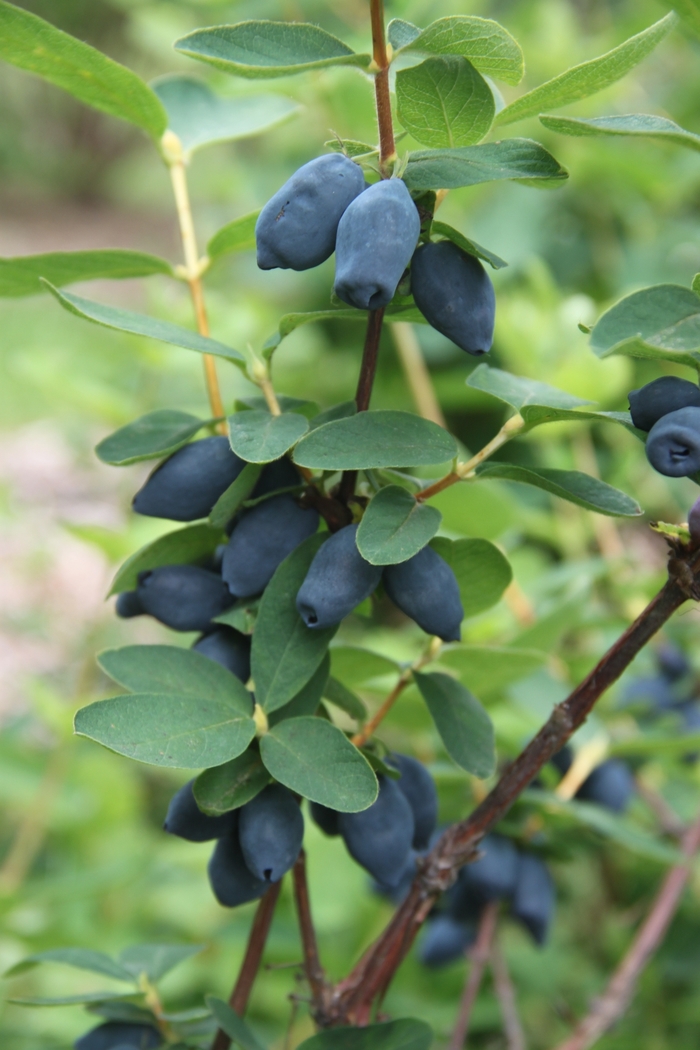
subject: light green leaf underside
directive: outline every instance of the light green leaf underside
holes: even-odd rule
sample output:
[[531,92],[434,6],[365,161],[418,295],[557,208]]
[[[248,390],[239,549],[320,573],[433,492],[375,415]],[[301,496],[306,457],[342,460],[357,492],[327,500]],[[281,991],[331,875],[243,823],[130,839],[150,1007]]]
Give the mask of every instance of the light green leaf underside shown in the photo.
[[294,452],[294,462],[312,469],[334,470],[416,466],[446,462],[457,454],[456,440],[446,431],[434,423],[407,412],[391,411],[372,411],[333,421],[315,429],[298,443]]
[[673,143],[700,152],[700,136],[686,130],[667,118],[653,115],[635,114],[606,116],[587,119],[581,118],[540,115],[540,121],[548,129],[561,134],[578,137],[593,136],[632,136],[652,138]]
[[404,1018],[399,1020],[369,1025],[365,1027],[340,1027],[319,1032],[301,1043],[297,1050],[429,1050],[433,1036],[432,1030],[425,1022],[411,1018]]
[[487,262],[495,269],[506,267],[508,263],[495,254],[486,249],[447,224],[440,221],[434,220],[431,225],[431,236],[450,240],[464,251],[483,261]]
[[451,149],[416,151],[409,153],[404,179],[410,189],[423,190],[453,189],[496,180],[560,180],[568,177],[568,173],[551,154],[538,143],[528,139],[514,138],[504,141]]
[[76,948],[64,948],[44,951],[31,955],[13,966],[4,973],[5,977],[15,976],[42,963],[49,962],[61,963],[76,968],[100,974],[117,980],[133,983],[134,979],[132,973],[110,957],[104,953],[90,949]]
[[318,534],[309,538],[282,562],[264,592],[260,605],[251,651],[251,665],[257,703],[268,713],[283,706],[296,696],[311,678],[321,663],[337,628],[308,629],[296,609],[296,595],[303,582],[315,554],[327,535]]
[[[280,320],[277,332],[272,335],[266,342],[263,349],[269,351],[274,350],[281,342],[285,338],[298,327],[305,324],[329,321],[356,321],[366,323],[367,317],[367,311],[355,309],[333,309],[329,310],[288,314],[283,316]],[[408,305],[389,305],[385,311],[385,318],[389,319],[406,321],[414,323],[427,323],[417,307]]]
[[390,675],[396,675],[400,673],[400,667],[398,663],[387,656],[359,647],[351,646],[333,645],[330,649],[332,675],[343,683],[355,687],[360,686],[374,679]]
[[223,529],[231,520],[239,508],[251,494],[262,471],[262,464],[247,463],[239,475],[218,499],[209,516],[209,524],[216,529]]
[[323,693],[323,697],[340,708],[353,719],[362,723],[367,717],[367,710],[363,702],[348,688],[334,677],[330,676],[327,680]]
[[286,412],[274,417],[268,411],[258,410],[246,410],[229,417],[229,436],[232,449],[241,458],[252,463],[267,463],[278,459],[294,446],[308,430],[308,421],[300,413]]
[[700,297],[691,289],[671,284],[662,284],[645,289],[624,298],[600,317],[591,334],[591,347],[600,358],[618,354],[678,363],[700,368]]
[[205,812],[211,815],[219,815],[242,806],[256,796],[268,783],[270,778],[257,753],[250,749],[228,763],[205,770],[195,781],[193,790],[198,805]]
[[207,996],[205,1001],[222,1030],[226,1033],[241,1050],[266,1050],[265,1046],[259,1041],[247,1024],[233,1009],[228,1003],[211,996]]
[[415,681],[428,707],[447,752],[459,766],[481,779],[488,777],[495,771],[495,742],[493,726],[488,715],[480,703],[461,683],[450,676],[438,672],[428,673],[414,673]]
[[248,78],[269,78],[337,65],[349,65],[367,68],[372,58],[367,54],[357,54],[340,40],[313,24],[252,20],[233,25],[217,26],[198,30],[177,41],[174,49],[193,58],[208,63],[225,72]]
[[86,992],[62,997],[35,997],[7,998],[6,1002],[14,1005],[38,1007],[54,1007],[76,1005],[85,1005],[95,1003],[104,1003],[134,996],[134,992],[117,993],[105,990],[105,991]]
[[75,719],[75,730],[78,735],[85,736],[122,755],[147,764],[176,768],[193,769],[220,765],[242,753],[254,737],[256,729],[254,721],[229,703],[208,698],[203,688],[201,697],[149,693],[128,695],[93,703],[77,712]]
[[437,537],[429,544],[452,568],[458,581],[465,618],[479,614],[497,603],[512,580],[512,569],[507,559],[492,542],[482,539],[462,539],[453,541],[443,537]]
[[98,655],[98,661],[103,670],[114,680],[132,692],[145,693],[171,693],[198,698],[204,695],[213,700],[231,705],[244,715],[252,715],[252,697],[238,678],[221,665],[193,650],[179,647],[163,645],[134,645],[105,651]]
[[157,140],[167,127],[166,114],[158,98],[136,74],[85,43],[63,32],[37,16],[0,0],[0,59],[37,75],[68,92],[85,104],[136,125]]
[[396,89],[399,121],[422,145],[439,148],[466,146],[479,142],[488,132],[495,116],[495,103],[489,86],[473,65],[466,59],[455,55],[431,57],[418,65],[398,72],[396,79]]
[[167,114],[169,129],[176,134],[188,153],[209,145],[258,135],[288,119],[302,109],[297,103],[280,95],[269,94],[231,98],[217,95],[202,81],[194,77],[182,75],[167,75],[152,82],[152,88],[163,104]]
[[47,282],[48,289],[68,312],[104,327],[154,339],[155,340],[224,358],[238,364],[245,364],[245,357],[236,350],[171,322],[163,321],[125,309],[110,306],[68,293],[62,293]]
[[412,23],[400,18],[395,18],[390,21],[387,26],[387,38],[395,53],[396,52],[412,43],[421,33],[421,29]]
[[[421,51],[441,55],[458,55],[467,59],[482,73],[511,84],[517,84],[522,78],[524,71],[524,57],[519,44],[500,24],[492,20],[471,16],[456,15],[439,18],[415,36],[415,28],[410,23],[402,22],[394,32],[400,34],[396,46],[413,51]],[[407,43],[398,43],[403,39]]]
[[101,461],[112,465],[127,465],[140,461],[169,455],[187,443],[207,422],[187,413],[176,410],[162,409],[147,414],[121,428],[101,441],[95,448],[96,454]]
[[545,653],[533,650],[504,647],[484,647],[473,645],[461,645],[443,649],[439,656],[439,664],[456,671],[462,683],[472,692],[480,696],[499,691],[509,684],[533,673],[540,668],[547,658]]
[[124,279],[142,277],[158,274],[173,275],[172,265],[167,261],[145,253],[115,249],[85,251],[61,252],[5,258],[0,258],[0,297],[22,297],[48,292],[47,288],[39,279],[43,278],[58,287],[82,281],[102,279]]
[[262,760],[274,778],[302,796],[342,812],[357,812],[367,808],[376,800],[378,789],[377,780],[367,760],[339,729],[323,718],[303,717],[283,720],[260,739],[260,747]]
[[567,393],[542,382],[521,377],[480,363],[467,378],[467,385],[490,394],[519,411],[526,405],[533,405],[565,409],[574,409],[590,402]]
[[110,595],[133,589],[137,586],[139,572],[173,564],[194,564],[206,560],[226,538],[221,529],[213,528],[206,524],[195,524],[160,537],[131,555],[118,571],[110,589]]
[[238,218],[220,229],[207,244],[207,256],[213,262],[225,255],[233,252],[248,250],[255,248],[255,226],[260,211],[254,211]]
[[201,952],[205,946],[200,944],[192,945],[162,944],[139,944],[129,946],[122,951],[119,956],[119,962],[131,971],[136,979],[144,973],[150,981],[157,982],[170,971],[192,956]]
[[477,476],[487,479],[494,478],[519,482],[537,487],[586,509],[610,516],[635,517],[643,512],[636,501],[621,491],[597,479],[578,471],[557,470],[540,468],[527,468],[511,464],[491,462],[477,469]]
[[603,55],[575,66],[529,92],[506,107],[496,116],[496,124],[504,125],[541,113],[544,109],[561,107],[593,95],[619,80],[651,53],[677,22],[677,15],[670,13],[662,19]]
[[438,531],[442,518],[441,513],[435,508],[417,502],[411,494],[401,487],[391,485],[384,488],[371,500],[358,529],[356,539],[358,549],[366,560],[375,565],[388,565],[405,561],[420,551]]

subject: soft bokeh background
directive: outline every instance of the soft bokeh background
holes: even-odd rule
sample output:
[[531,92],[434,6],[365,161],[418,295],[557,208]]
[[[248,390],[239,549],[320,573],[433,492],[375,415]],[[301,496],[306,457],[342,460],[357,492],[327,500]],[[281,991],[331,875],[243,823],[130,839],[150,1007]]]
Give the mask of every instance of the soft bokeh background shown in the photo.
[[[173,637],[146,620],[117,622],[104,596],[118,561],[170,526],[129,516],[129,499],[147,471],[143,465],[119,470],[100,465],[91,452],[97,440],[134,417],[159,406],[206,411],[200,360],[189,352],[85,325],[46,297],[0,302],[0,969],[37,950],[75,944],[112,952],[141,941],[203,943],[204,951],[163,982],[167,1003],[184,1008],[230,990],[254,906],[227,913],[211,898],[204,872],[209,848],[166,838],[160,828],[170,793],[185,778],[128,762],[70,734],[73,711],[110,689],[95,666],[94,653],[108,645]],[[502,182],[449,194],[439,216],[510,261],[496,276],[498,319],[492,363],[596,400],[604,409],[624,409],[628,390],[661,374],[656,365],[619,358],[598,362],[578,328],[623,294],[661,280],[689,284],[700,265],[700,159],[692,152],[642,141],[557,139],[532,119],[508,131],[541,139],[572,173],[566,186],[547,191]],[[645,519],[620,525],[526,488],[490,483],[451,490],[438,500],[448,535],[483,536],[497,541],[512,559],[521,596],[468,623],[466,641],[519,644],[548,652],[544,671],[484,696],[497,726],[501,758],[515,753],[551,708],[591,666],[663,580],[664,544],[647,529],[649,520],[683,521],[698,491],[690,481],[669,482],[650,471],[639,442],[623,429],[556,425],[507,447],[501,456],[519,462],[594,471],[641,502]],[[39,80],[0,64],[0,256],[96,247],[131,247],[181,258],[167,172],[145,139],[125,125],[87,109]],[[551,943],[540,951],[506,920],[502,934],[532,1048],[553,1046],[596,993],[628,943],[664,868],[564,822],[551,839],[559,903]],[[194,72],[227,95],[258,90],[175,55],[171,41],[197,26],[264,17],[315,21],[364,50],[368,45],[367,5],[361,0],[223,0],[28,0],[19,4],[92,43],[148,78],[170,71]],[[371,86],[358,72],[332,69],[265,85],[304,104],[300,117],[258,139],[202,151],[190,169],[195,216],[202,245],[220,225],[261,205],[297,166],[319,153],[330,134],[374,141]],[[445,13],[472,13],[498,18],[524,44],[528,87],[613,46],[663,15],[664,5],[651,0],[387,0],[387,14],[423,24]],[[600,1044],[608,1050],[696,1048],[700,1011],[700,884],[696,880],[625,1021]],[[263,344],[282,313],[328,305],[333,263],[303,274],[258,271],[250,252],[220,263],[206,282],[213,335],[236,346]],[[341,975],[391,914],[338,843],[307,827],[313,905],[324,961],[333,976]],[[641,111],[663,114],[700,133],[700,44],[680,30],[618,86],[568,111],[583,114]],[[358,327],[304,326],[283,343],[274,364],[277,390],[327,405],[352,397],[363,335]],[[448,424],[472,452],[495,433],[504,417],[498,402],[464,386],[473,361],[429,329],[417,330]],[[429,761],[440,787],[443,820],[464,815],[480,788],[450,765],[417,697],[408,692],[382,732],[384,740]],[[388,995],[386,1012],[425,1018],[444,1045],[464,977],[464,963],[430,974],[411,956]],[[5,1005],[0,1016],[3,1050],[65,1050],[90,1023],[81,1007],[39,1010]],[[294,968],[274,968],[262,974],[252,998],[249,1019],[274,1048],[291,1047],[312,1030],[302,1002],[295,1014],[287,995],[296,989]],[[93,284],[85,294],[191,325],[191,307],[184,287],[157,276],[147,281]],[[651,754],[639,773],[688,818],[700,802],[695,766]],[[54,995],[107,986],[80,972],[46,966],[5,985],[11,995]],[[374,406],[414,407],[390,337],[384,336]],[[276,967],[298,962],[300,954],[289,889],[285,887],[265,959]],[[396,634],[357,618],[346,634],[371,647],[410,657],[421,640],[408,626]],[[471,1046],[504,1048],[496,1000],[488,982],[476,1008]],[[604,699],[590,732],[621,733],[629,716],[616,707],[620,689]],[[669,630],[697,665],[698,614],[686,609]],[[236,369],[220,368],[226,402],[251,391]],[[632,817],[653,828],[651,813],[637,799]],[[630,674],[648,672],[653,656],[644,653]],[[371,705],[382,694],[364,690]]]

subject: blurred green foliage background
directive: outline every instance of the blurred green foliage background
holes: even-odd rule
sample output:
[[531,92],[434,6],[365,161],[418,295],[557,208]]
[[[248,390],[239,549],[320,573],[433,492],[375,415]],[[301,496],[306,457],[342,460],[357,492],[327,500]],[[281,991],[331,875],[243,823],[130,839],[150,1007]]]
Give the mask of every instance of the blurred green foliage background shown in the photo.
[[[74,709],[109,692],[93,658],[106,645],[173,638],[152,622],[116,622],[104,595],[117,562],[167,526],[129,518],[129,500],[146,471],[141,465],[118,471],[98,464],[90,451],[100,437],[148,410],[164,406],[206,411],[200,360],[185,351],[84,325],[47,297],[0,301],[0,859],[0,968],[34,951],[70,944],[112,952],[141,941],[203,943],[204,950],[163,982],[166,1001],[181,1008],[198,1005],[205,994],[229,995],[254,905],[227,914],[211,897],[204,871],[209,848],[166,838],[160,829],[169,796],[183,778],[126,761],[70,734]],[[499,182],[449,194],[439,216],[510,262],[493,277],[499,299],[493,365],[551,383],[610,409],[625,409],[627,392],[661,373],[655,363],[595,359],[577,323],[591,323],[616,297],[655,282],[689,283],[700,268],[700,162],[693,152],[643,141],[557,138],[531,119],[514,130],[542,141],[572,173],[564,187],[545,191]],[[519,594],[466,625],[465,641],[535,648],[548,654],[537,674],[482,693],[496,724],[501,760],[514,755],[559,699],[584,675],[664,580],[664,543],[647,529],[649,520],[683,521],[698,491],[690,480],[673,481],[652,473],[637,439],[622,428],[559,424],[507,446],[502,459],[596,472],[640,501],[646,518],[617,524],[523,487],[492,482],[449,490],[437,500],[447,535],[485,536],[499,543],[513,562]],[[130,246],[181,260],[167,172],[144,137],[24,73],[0,65],[0,252],[3,256],[65,249]],[[502,935],[531,1047],[551,1047],[585,1009],[626,947],[663,873],[664,866],[559,818],[544,815],[543,845],[553,855],[559,907],[550,944],[541,951],[506,920]],[[261,90],[176,56],[171,42],[197,26],[265,17],[314,21],[365,51],[370,38],[365,0],[26,0],[21,5],[104,50],[148,79],[171,70],[194,73],[228,96]],[[375,141],[372,89],[362,74],[338,68],[264,85],[302,103],[301,116],[258,139],[210,148],[195,159],[190,177],[200,244],[226,222],[260,206],[299,165],[319,153],[330,134]],[[656,0],[422,0],[387,0],[387,14],[423,25],[442,14],[471,13],[499,19],[524,45],[528,88],[618,43],[665,13]],[[700,883],[695,877],[665,945],[649,969],[626,1020],[599,1044],[607,1050],[695,1049],[700,1022]],[[206,282],[213,335],[235,346],[263,344],[284,312],[327,307],[333,262],[303,274],[257,271],[252,252],[219,263]],[[337,840],[327,840],[307,821],[312,902],[324,961],[333,977],[342,975],[391,914]],[[620,84],[566,112],[582,114],[659,112],[700,133],[700,43],[679,29]],[[327,406],[353,396],[363,336],[358,325],[301,327],[285,341],[274,362],[276,390]],[[249,1017],[276,1050],[293,1046],[312,1031],[303,1003],[290,1005],[300,952],[289,888],[285,887]],[[501,404],[464,384],[475,362],[426,326],[417,331],[448,425],[475,452],[502,424]],[[449,763],[414,691],[409,689],[385,725],[381,738],[429,763],[439,785],[443,821],[464,816],[482,789]],[[442,1046],[453,1022],[466,966],[429,973],[411,956],[385,1002],[386,1013],[429,1020]],[[23,1010],[7,1003],[0,1014],[2,1050],[64,1050],[89,1025],[81,1008]],[[187,288],[158,277],[93,287],[86,294],[192,325]],[[700,804],[697,766],[653,752],[638,763],[640,776],[688,819]],[[381,609],[375,623],[357,616],[344,630],[344,639],[409,659],[418,651],[421,636],[410,626],[390,632]],[[93,987],[89,975],[46,966],[6,985],[10,995],[68,994]],[[389,332],[384,335],[374,407],[414,408]],[[617,703],[626,681],[653,668],[652,654],[643,654],[583,732],[621,740],[632,721]],[[470,1046],[504,1048],[497,1001],[488,983],[477,1005]],[[668,630],[697,664],[698,612],[686,608]],[[253,391],[236,369],[219,367],[227,405]],[[654,814],[637,798],[631,818],[653,831]],[[381,684],[360,691],[371,705],[382,697]],[[510,820],[518,828],[527,816],[517,808]]]

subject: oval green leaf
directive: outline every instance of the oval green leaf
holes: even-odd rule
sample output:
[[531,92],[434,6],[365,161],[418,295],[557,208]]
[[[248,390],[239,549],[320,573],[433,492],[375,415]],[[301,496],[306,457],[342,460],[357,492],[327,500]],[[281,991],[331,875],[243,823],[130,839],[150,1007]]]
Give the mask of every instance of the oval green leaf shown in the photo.
[[500,369],[480,363],[466,379],[468,386],[490,394],[519,411],[526,405],[542,406],[560,409],[573,409],[591,403],[553,387],[543,382],[515,375]]
[[700,151],[700,136],[686,130],[667,118],[654,115],[638,114],[626,114],[597,117],[588,119],[572,117],[560,117],[540,114],[540,122],[548,129],[561,134],[577,137],[602,136],[626,136],[650,138],[673,143],[696,151]]
[[207,245],[207,255],[212,262],[227,254],[238,251],[249,250],[255,248],[255,227],[260,211],[256,211],[242,216],[221,228],[210,240]]
[[277,416],[261,410],[246,410],[229,417],[229,436],[232,449],[240,458],[253,463],[268,463],[278,459],[291,449],[309,429],[308,421],[301,414],[293,412],[285,412]]
[[163,409],[151,412],[128,424],[101,441],[95,448],[96,455],[104,463],[122,466],[153,458],[159,458],[169,455],[187,443],[207,422],[188,413],[176,410]]
[[474,66],[465,58],[455,55],[431,57],[418,65],[399,71],[395,79],[399,119],[404,128],[419,142],[425,146],[450,148],[470,145],[481,141],[489,131],[495,115],[495,102],[489,86]]
[[431,236],[435,236],[452,241],[463,251],[491,265],[493,269],[500,269],[505,267],[509,264],[494,253],[480,245],[457,230],[445,223],[433,220],[430,228]]
[[593,477],[581,472],[539,468],[535,469],[522,467],[514,464],[492,462],[477,469],[477,476],[484,478],[497,478],[535,486],[586,509],[610,516],[635,517],[643,513],[637,502],[623,492]]
[[433,1036],[431,1028],[423,1021],[409,1018],[369,1025],[361,1028],[355,1027],[340,1027],[320,1032],[304,1041],[297,1050],[429,1050]]
[[167,261],[151,255],[134,251],[112,249],[106,250],[60,252],[0,259],[0,297],[23,297],[48,292],[40,277],[58,287],[76,282],[100,279],[122,279],[142,277],[158,274],[173,275],[172,266]]
[[255,797],[269,783],[270,777],[259,756],[254,750],[248,749],[241,755],[229,762],[206,770],[195,780],[193,791],[198,805],[206,814],[219,815],[238,808]]
[[304,467],[326,470],[365,469],[385,467],[405,467],[441,463],[453,459],[457,453],[456,441],[450,434],[437,424],[410,413],[397,411],[370,411],[327,423],[315,429],[298,443],[294,453],[294,461]]
[[444,648],[439,655],[439,663],[457,672],[461,681],[469,690],[478,695],[483,695],[501,690],[512,682],[531,674],[540,668],[547,658],[545,653],[529,649],[490,646],[460,645],[453,648]]
[[480,703],[460,682],[448,675],[437,672],[425,674],[414,672],[415,681],[426,703],[446,750],[456,763],[470,773],[482,779],[493,775],[496,763],[494,729],[488,714]]
[[322,661],[315,673],[297,695],[283,706],[270,713],[269,718],[269,726],[273,727],[284,719],[310,716],[315,714],[321,701],[330,673],[330,657],[327,651]]
[[132,973],[104,953],[88,949],[76,948],[64,948],[44,951],[32,955],[22,960],[5,972],[3,976],[8,977],[17,975],[45,962],[55,962],[107,976],[117,980],[133,983],[134,979]]
[[627,356],[655,359],[700,367],[700,297],[693,290],[679,285],[663,284],[641,290],[624,298],[600,317],[591,334],[591,347],[600,358],[619,354]]
[[252,20],[233,25],[217,26],[198,30],[177,41],[174,49],[195,59],[208,63],[225,72],[248,78],[272,78],[335,65],[351,65],[366,68],[372,59],[369,54],[357,54],[340,40],[313,24]]
[[75,732],[96,741],[114,752],[147,764],[174,768],[193,769],[223,764],[241,754],[255,736],[256,727],[252,717],[243,714],[233,703],[208,698],[202,686],[199,698],[189,695],[154,693],[131,694],[96,702],[78,711],[75,718]]
[[458,148],[416,151],[410,153],[403,179],[411,190],[424,190],[453,189],[496,180],[560,180],[568,177],[568,173],[542,145],[529,139],[515,138],[508,140]]
[[225,535],[221,529],[213,528],[206,524],[196,524],[164,535],[139,550],[129,557],[119,570],[111,586],[110,595],[134,589],[138,582],[138,574],[143,571],[171,564],[193,564],[207,560],[214,552],[219,544],[225,541]]
[[433,538],[440,526],[442,515],[437,509],[418,502],[407,490],[395,485],[390,485],[382,489],[372,499],[364,514],[356,535],[357,547],[363,557],[373,565],[389,565],[405,561],[420,551]]
[[484,539],[462,539],[454,541],[439,536],[431,541],[431,546],[450,565],[459,583],[461,599],[465,618],[479,614],[497,603],[512,580],[512,569],[507,559],[493,543]]
[[156,982],[184,961],[203,950],[204,945],[148,944],[130,945],[119,954],[119,962],[133,974],[138,979],[143,973],[151,982]]
[[283,720],[260,739],[261,758],[273,777],[296,793],[341,812],[356,812],[366,809],[375,801],[378,791],[377,780],[367,760],[339,729],[324,719],[313,716]]
[[520,45],[498,22],[474,16],[457,15],[440,18],[430,24],[425,30],[414,32],[415,28],[409,23],[404,23],[398,29],[398,46],[411,50],[443,55],[459,55],[469,60],[480,72],[510,84],[518,84],[524,74],[524,57]]
[[224,529],[231,520],[238,509],[251,494],[262,471],[262,465],[248,462],[237,477],[218,499],[211,511],[209,518],[210,525],[216,529]]

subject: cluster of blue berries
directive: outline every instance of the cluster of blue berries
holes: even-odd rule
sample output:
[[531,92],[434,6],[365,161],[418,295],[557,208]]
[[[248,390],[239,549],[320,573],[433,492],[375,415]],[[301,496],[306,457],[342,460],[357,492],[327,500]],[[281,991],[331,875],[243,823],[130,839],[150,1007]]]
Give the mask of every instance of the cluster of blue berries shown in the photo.
[[280,268],[301,271],[321,264],[336,251],[335,294],[346,304],[365,311],[386,307],[395,295],[405,273],[410,265],[410,286],[414,301],[431,326],[468,352],[477,355],[488,352],[492,345],[495,313],[494,288],[480,261],[448,240],[418,244],[421,236],[421,217],[408,188],[400,178],[385,179],[369,185],[360,166],[341,153],[319,157],[302,166],[263,207],[256,224],[257,259],[260,269]]
[[675,645],[666,642],[655,651],[657,674],[638,678],[629,683],[623,695],[623,704],[638,708],[644,720],[655,720],[665,715],[679,715],[685,732],[700,732],[700,700],[698,696],[698,684],[686,655]]
[[700,387],[695,383],[673,376],[664,376],[629,394],[630,411],[634,426],[647,433],[646,452],[649,462],[661,474],[671,477],[690,477],[700,470]]

